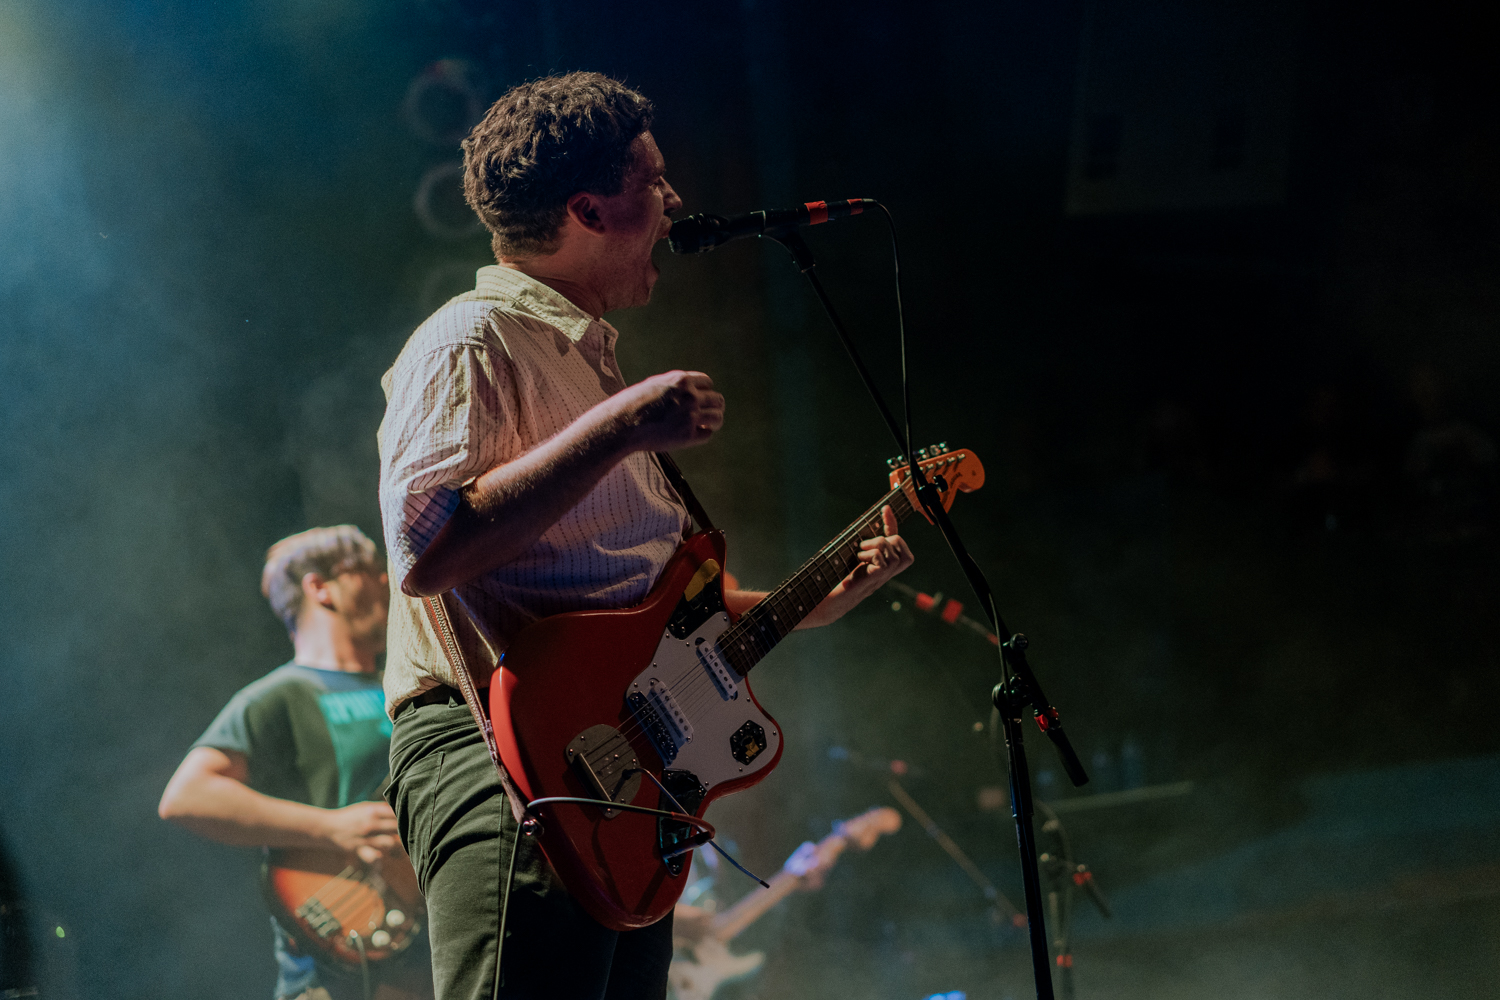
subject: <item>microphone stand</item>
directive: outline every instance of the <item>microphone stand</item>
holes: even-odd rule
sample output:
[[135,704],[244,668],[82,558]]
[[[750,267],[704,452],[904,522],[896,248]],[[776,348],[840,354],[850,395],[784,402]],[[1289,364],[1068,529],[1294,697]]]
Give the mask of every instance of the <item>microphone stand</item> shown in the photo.
[[[1001,679],[990,694],[998,715],[1006,749],[1011,802],[1020,855],[1037,1000],[1055,1000],[1033,821],[1033,800],[1020,723],[1024,712],[1029,708],[1042,731],[1051,739],[1074,786],[1081,786],[1089,780],[1060,722],[1059,713],[1046,698],[1026,659],[1027,637],[1011,632],[999,615],[989,585],[957,533],[939,499],[937,486],[928,481],[915,454],[906,456],[916,496],[932,523],[939,529],[990,620],[994,633],[1009,637],[1000,644]],[[794,232],[766,236],[786,248],[815,291],[848,355],[903,453],[910,449],[900,427],[874,383],[814,269],[817,261],[798,233]]]

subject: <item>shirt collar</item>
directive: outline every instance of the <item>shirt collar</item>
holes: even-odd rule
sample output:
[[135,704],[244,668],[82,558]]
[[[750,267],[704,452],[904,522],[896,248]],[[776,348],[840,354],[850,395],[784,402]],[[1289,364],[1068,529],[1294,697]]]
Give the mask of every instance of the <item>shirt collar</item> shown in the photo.
[[493,299],[507,302],[558,329],[574,343],[578,342],[597,321],[607,335],[614,329],[602,320],[596,320],[561,294],[539,281],[515,269],[496,265],[489,265],[478,269],[476,276],[476,297],[480,299]]

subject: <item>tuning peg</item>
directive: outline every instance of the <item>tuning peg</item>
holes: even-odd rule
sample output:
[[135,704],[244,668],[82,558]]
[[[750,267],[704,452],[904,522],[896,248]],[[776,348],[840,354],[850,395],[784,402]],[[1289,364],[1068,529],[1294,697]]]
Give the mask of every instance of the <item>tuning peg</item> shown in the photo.
[[917,460],[926,460],[929,456],[927,448],[919,448],[916,452]]
[[940,455],[947,452],[949,450],[946,442],[942,442],[930,446],[929,450],[932,455]]

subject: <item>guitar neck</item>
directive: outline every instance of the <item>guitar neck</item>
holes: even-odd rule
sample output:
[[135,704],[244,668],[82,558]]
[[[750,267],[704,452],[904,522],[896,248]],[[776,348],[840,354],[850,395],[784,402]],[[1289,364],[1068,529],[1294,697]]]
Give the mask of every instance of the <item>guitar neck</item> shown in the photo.
[[803,620],[856,566],[861,541],[883,535],[882,508],[889,504],[899,522],[914,512],[911,500],[904,487],[898,486],[890,491],[810,559],[796,572],[747,612],[718,638],[721,655],[743,676]]
[[769,887],[757,888],[730,907],[712,918],[709,934],[721,942],[728,942],[796,889],[799,877],[783,869],[769,881]]

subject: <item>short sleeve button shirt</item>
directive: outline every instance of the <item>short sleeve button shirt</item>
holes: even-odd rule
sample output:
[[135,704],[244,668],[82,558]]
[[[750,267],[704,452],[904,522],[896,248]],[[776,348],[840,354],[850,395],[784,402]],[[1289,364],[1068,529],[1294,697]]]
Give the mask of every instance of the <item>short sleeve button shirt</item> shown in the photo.
[[[388,406],[379,431],[381,515],[391,566],[392,603],[385,680],[388,711],[436,683],[456,685],[417,600],[403,595],[399,585],[458,505],[460,488],[481,474],[528,453],[625,385],[615,358],[616,329],[584,313],[559,293],[513,269],[491,265],[478,271],[475,290],[451,300],[417,329],[382,381]],[[644,598],[689,524],[686,511],[650,456],[638,451],[617,465],[582,502],[567,512],[520,557],[455,590],[478,629],[458,623],[468,662],[482,676],[517,630],[539,618],[569,611],[630,606]]]

